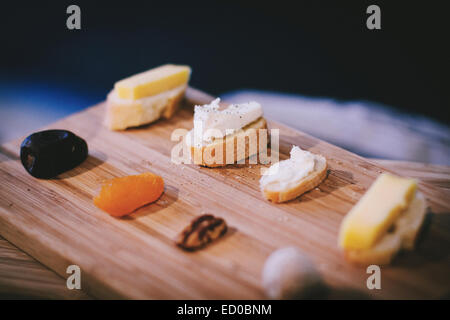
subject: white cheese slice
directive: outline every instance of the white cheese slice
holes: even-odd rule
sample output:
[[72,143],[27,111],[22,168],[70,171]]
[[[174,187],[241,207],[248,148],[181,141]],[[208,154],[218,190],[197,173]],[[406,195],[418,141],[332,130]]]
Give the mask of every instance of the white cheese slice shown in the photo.
[[219,105],[220,101],[220,97],[208,104],[201,106],[195,106],[194,115],[194,131],[196,135],[201,134],[203,144],[211,143],[216,138],[222,138],[242,128],[261,117],[263,114],[261,105],[258,103],[253,101],[241,104],[232,104],[226,107],[222,107]]

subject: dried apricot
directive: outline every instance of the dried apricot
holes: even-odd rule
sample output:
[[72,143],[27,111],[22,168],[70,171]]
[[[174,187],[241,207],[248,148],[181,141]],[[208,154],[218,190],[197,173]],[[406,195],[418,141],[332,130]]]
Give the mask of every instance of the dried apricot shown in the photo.
[[146,172],[138,175],[133,175],[111,179],[104,182],[99,194],[94,199],[94,204],[99,208],[116,217],[121,217],[128,214],[145,205],[155,201],[160,197],[164,190],[164,182],[163,178],[150,172]]

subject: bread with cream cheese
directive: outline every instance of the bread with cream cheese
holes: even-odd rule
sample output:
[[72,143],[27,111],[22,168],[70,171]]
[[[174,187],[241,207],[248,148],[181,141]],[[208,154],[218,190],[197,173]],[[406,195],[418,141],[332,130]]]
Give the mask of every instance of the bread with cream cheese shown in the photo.
[[217,99],[209,104],[202,106],[196,106],[194,114],[194,128],[187,135],[185,141],[190,152],[190,157],[193,163],[198,165],[210,167],[218,167],[233,164],[245,163],[246,159],[258,155],[261,151],[266,151],[268,140],[268,136],[267,123],[262,114],[261,106],[255,102],[227,105],[220,104],[220,99]]
[[291,151],[291,158],[286,160],[281,161],[271,166],[260,179],[260,184],[261,190],[266,199],[276,203],[285,202],[291,200],[316,187],[324,180],[327,174],[327,164],[326,160],[323,156],[315,154],[302,150],[298,147],[294,146]]

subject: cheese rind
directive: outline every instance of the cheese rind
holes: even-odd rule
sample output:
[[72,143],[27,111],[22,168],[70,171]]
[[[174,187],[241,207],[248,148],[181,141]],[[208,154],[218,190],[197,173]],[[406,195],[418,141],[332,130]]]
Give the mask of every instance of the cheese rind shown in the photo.
[[382,237],[393,224],[401,212],[407,208],[414,197],[417,186],[416,180],[403,178],[384,173],[377,178],[377,179],[366,193],[347,215],[342,222],[339,237],[339,246],[347,250],[352,249],[357,250],[368,249],[374,246],[377,241]]
[[189,66],[173,65],[168,64],[147,71],[116,82],[114,88],[119,98],[124,99],[132,99],[134,100],[159,94],[159,93],[170,90],[185,84],[189,81],[191,70]]

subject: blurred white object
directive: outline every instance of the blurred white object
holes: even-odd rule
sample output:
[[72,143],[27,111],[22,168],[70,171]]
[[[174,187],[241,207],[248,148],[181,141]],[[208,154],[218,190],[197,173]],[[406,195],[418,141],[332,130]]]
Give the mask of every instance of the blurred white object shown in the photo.
[[267,296],[271,299],[289,299],[312,298],[322,290],[322,283],[321,278],[312,261],[298,249],[295,247],[286,247],[275,251],[269,256],[264,265],[262,276],[262,284],[265,290]]
[[331,99],[306,97],[298,95],[285,94],[257,91],[237,91],[221,95],[225,101],[236,103],[253,100],[259,102],[262,106],[266,117],[280,122],[364,156],[389,159],[414,161],[438,164],[450,165],[450,128],[425,117],[407,115],[396,112],[389,108],[378,104],[363,101],[347,102],[341,102]]

